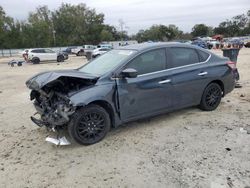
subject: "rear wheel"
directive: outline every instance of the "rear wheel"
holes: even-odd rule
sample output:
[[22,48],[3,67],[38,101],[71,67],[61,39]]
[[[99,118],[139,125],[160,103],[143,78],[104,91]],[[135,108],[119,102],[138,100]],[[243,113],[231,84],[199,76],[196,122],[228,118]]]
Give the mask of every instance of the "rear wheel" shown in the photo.
[[79,56],[83,56],[84,54],[84,52],[83,51],[80,51],[75,55]]
[[211,111],[216,109],[220,103],[222,96],[222,90],[220,86],[216,83],[210,83],[205,89],[203,93],[202,98],[200,104],[200,108],[203,110],[207,111]]
[[33,64],[39,64],[40,63],[40,59],[38,58],[33,58],[32,60]]
[[84,145],[88,145],[96,143],[103,139],[106,135],[107,133],[110,129],[110,120],[109,115],[106,111],[106,110],[101,107],[97,105],[89,105],[75,112],[75,113],[72,117],[70,122],[68,126],[68,131],[70,136],[78,143]]

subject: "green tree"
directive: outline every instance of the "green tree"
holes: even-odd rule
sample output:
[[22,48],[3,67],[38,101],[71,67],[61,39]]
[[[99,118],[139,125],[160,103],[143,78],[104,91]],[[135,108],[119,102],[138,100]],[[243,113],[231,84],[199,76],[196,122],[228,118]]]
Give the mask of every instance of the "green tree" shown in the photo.
[[214,33],[217,34],[221,34],[227,37],[237,36],[250,34],[250,9],[245,16],[245,14],[238,15],[233,17],[232,19],[221,22],[218,27],[214,28]]
[[161,25],[154,25],[149,28],[150,29],[144,30],[140,30],[133,38],[139,42],[147,41],[151,40],[152,41],[167,41],[172,40],[178,38],[182,35],[183,32],[178,29],[179,28],[174,25],[167,25],[169,26]]
[[[12,46],[9,40],[12,38],[10,38],[10,34],[12,30],[12,29],[14,26],[14,22],[13,18],[10,17],[6,15],[6,14],[2,7],[0,5],[0,48],[10,48]],[[12,39],[13,41],[13,38]]]
[[90,9],[84,4],[74,5],[66,4],[62,4],[61,7],[52,14],[52,19],[56,33],[58,44],[63,45],[81,45],[85,43],[91,43],[96,44],[101,41],[101,35],[100,35],[102,31],[104,26],[103,27],[104,15],[102,14],[97,14],[94,9]]
[[193,37],[203,36],[207,36],[211,35],[212,30],[211,27],[208,26],[204,24],[197,24],[192,28],[192,32],[191,33]]
[[105,29],[102,30],[100,36],[101,34],[101,41],[113,41],[114,40],[113,36],[111,32]]

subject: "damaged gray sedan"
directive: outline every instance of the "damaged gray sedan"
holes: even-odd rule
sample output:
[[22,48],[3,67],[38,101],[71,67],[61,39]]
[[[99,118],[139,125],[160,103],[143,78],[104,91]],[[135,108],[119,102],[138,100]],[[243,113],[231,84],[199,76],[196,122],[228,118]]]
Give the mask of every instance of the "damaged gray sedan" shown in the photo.
[[190,45],[174,43],[156,43],[154,44],[147,44],[133,45],[110,51],[83,66],[78,69],[46,72],[35,75],[26,82],[27,87],[31,89],[30,98],[33,102],[39,118],[31,117],[32,121],[39,126],[45,126],[50,129],[58,131],[67,128],[70,136],[77,142],[84,145],[93,144],[103,139],[111,127],[116,127],[124,123],[191,106],[198,105],[203,110],[210,111],[216,109],[220,102],[222,97],[233,90],[235,84],[233,72],[234,64],[227,59],[217,56],[206,50]]

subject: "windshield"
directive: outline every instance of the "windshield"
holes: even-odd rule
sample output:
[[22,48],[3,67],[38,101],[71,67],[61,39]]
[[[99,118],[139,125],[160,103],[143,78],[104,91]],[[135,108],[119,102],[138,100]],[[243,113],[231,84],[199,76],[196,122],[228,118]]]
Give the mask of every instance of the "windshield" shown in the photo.
[[87,73],[95,75],[102,75],[112,70],[117,67],[120,63],[135,52],[134,50],[112,50],[108,52],[99,57],[100,58],[95,59],[89,63],[78,69],[81,72]]

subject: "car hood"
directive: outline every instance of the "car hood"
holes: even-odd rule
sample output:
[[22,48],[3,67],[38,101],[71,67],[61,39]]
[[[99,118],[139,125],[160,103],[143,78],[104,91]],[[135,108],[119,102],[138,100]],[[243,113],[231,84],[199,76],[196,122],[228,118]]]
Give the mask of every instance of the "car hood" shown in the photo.
[[57,71],[49,71],[40,73],[35,75],[26,81],[26,86],[31,89],[38,90],[40,89],[47,84],[61,77],[71,77],[75,78],[92,80],[96,80],[99,78],[96,76],[94,76],[90,74],[84,73],[77,70],[59,70]]

